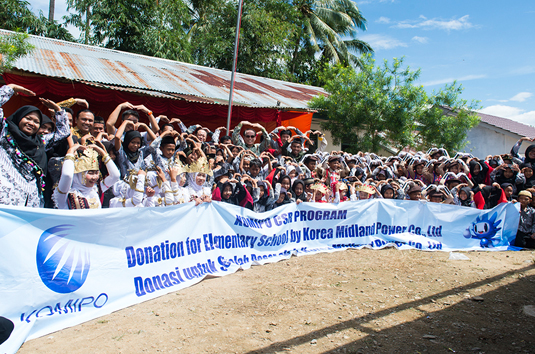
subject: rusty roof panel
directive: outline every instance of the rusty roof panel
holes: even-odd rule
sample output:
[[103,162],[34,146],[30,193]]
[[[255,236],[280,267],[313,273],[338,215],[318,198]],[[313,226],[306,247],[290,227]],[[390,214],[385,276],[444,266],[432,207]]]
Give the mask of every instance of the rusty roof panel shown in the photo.
[[[231,72],[158,58],[146,56],[36,36],[29,36],[29,42],[37,48],[28,55],[17,60],[13,66],[17,69],[51,77],[62,78],[75,81],[106,85],[111,88],[130,88],[134,91],[146,94],[153,92],[152,96],[163,97],[172,97],[196,102],[224,104],[228,102]],[[306,110],[308,101],[315,95],[326,93],[322,88],[298,84],[244,74],[236,73],[235,80],[234,103],[250,107],[292,109]],[[13,32],[0,30],[0,36]]]

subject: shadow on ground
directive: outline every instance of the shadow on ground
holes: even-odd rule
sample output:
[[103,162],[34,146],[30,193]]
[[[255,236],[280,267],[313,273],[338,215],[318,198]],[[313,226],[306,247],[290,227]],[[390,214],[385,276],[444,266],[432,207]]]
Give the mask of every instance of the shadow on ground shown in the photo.
[[[339,346],[324,353],[490,353],[535,353],[535,317],[528,316],[523,312],[524,306],[535,305],[535,275],[525,276],[525,272],[535,269],[535,264],[530,266],[510,271],[476,282],[461,286],[417,300],[378,311],[317,330],[249,352],[251,354],[282,352],[301,345],[313,345],[315,341],[325,340],[334,334],[349,330],[356,330],[363,333],[362,338]],[[399,323],[385,329],[377,330],[373,323],[385,322],[391,317],[404,311],[418,311],[421,315],[411,322]],[[480,287],[488,287],[489,291],[485,291],[479,296],[467,297],[456,303],[449,303],[448,297],[461,294]],[[513,276],[513,281],[499,287],[496,283]],[[437,310],[437,305],[443,308]]]

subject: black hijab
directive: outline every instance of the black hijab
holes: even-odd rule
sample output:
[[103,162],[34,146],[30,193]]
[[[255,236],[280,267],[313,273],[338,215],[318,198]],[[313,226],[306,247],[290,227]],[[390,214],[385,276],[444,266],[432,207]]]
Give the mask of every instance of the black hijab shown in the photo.
[[43,114],[42,113],[42,118],[40,126],[42,127],[43,126],[48,123],[52,125],[52,131],[53,133],[56,128],[56,126],[55,124],[47,115]]
[[[458,198],[461,204],[461,206],[470,207],[471,205],[472,200],[471,199],[471,193],[472,191],[470,187],[463,187],[459,190],[459,194]],[[460,197],[460,192],[463,191],[467,194],[467,198],[466,200],[462,200]]]
[[126,132],[124,138],[123,149],[131,163],[136,163],[140,155],[140,149],[134,152],[129,150],[128,146],[129,146],[130,142],[135,138],[140,138],[141,144],[143,143],[143,139],[139,131],[133,130],[129,130],[131,131]]
[[534,149],[535,149],[535,144],[531,144],[533,145],[528,146],[525,151],[524,163],[531,163],[531,164],[535,163],[535,159],[530,159],[529,156],[529,152]]
[[[485,181],[488,171],[488,166],[483,162],[481,163],[477,161],[473,160],[472,159],[469,163],[469,168],[472,181],[475,184],[483,184]],[[475,167],[478,166],[479,164],[480,170],[479,172],[476,176],[474,173]]]
[[43,143],[40,136],[37,135],[37,131],[34,135],[29,136],[20,130],[19,125],[20,122],[24,117],[33,112],[38,113],[40,124],[41,125],[43,121],[43,116],[40,110],[34,106],[23,106],[10,116],[6,120],[9,132],[13,137],[18,147],[41,168],[45,175],[47,171],[47,157],[44,144]]
[[393,192],[393,198],[391,199],[395,199],[396,195],[396,193],[393,187],[389,184],[386,184],[382,186],[380,192],[384,199],[384,197],[387,190],[392,190]]
[[[305,192],[305,185],[303,181],[299,179],[296,179],[291,186],[291,192],[293,196],[296,200],[299,199],[304,202],[307,201],[307,196]],[[299,195],[298,196],[295,190],[295,189],[298,184],[301,184],[303,189],[303,192]]]

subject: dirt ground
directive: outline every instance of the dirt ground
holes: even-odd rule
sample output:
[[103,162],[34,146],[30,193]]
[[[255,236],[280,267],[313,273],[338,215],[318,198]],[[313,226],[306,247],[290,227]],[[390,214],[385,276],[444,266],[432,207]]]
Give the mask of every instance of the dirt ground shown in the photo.
[[146,352],[223,353],[535,353],[535,256],[535,252],[467,252],[468,261],[451,261],[447,252],[400,251],[393,249],[379,250],[354,250],[292,258],[278,263],[255,267],[225,277],[206,280],[194,286],[25,343],[18,353],[142,353]]

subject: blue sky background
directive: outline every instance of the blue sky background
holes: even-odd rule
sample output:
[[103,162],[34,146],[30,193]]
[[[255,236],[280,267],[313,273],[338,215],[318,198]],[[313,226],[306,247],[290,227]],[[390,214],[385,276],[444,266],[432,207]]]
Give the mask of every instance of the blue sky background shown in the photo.
[[[365,0],[356,2],[368,22],[367,31],[360,33],[359,38],[371,44],[375,51],[375,57],[378,62],[388,59],[405,57],[404,63],[414,69],[421,69],[420,84],[424,85],[430,92],[456,80],[465,88],[462,98],[480,100],[484,113],[512,119],[535,127],[535,31],[533,27],[535,20],[535,0],[515,0],[507,2],[492,0],[485,1],[457,0]],[[48,0],[35,0],[30,2],[35,13],[41,10],[48,16]],[[67,13],[65,1],[56,0],[56,18],[62,22],[61,17]],[[70,30],[77,37],[78,31]]]

